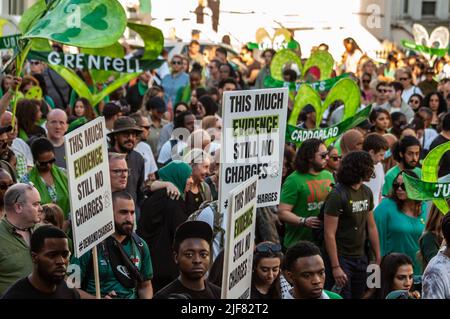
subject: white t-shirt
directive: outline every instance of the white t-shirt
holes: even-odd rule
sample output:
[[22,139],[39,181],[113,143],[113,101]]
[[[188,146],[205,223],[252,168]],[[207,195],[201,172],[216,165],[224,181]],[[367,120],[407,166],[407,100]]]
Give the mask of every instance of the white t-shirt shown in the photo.
[[[158,163],[163,164],[167,162],[172,158],[172,160],[182,160],[182,159],[181,155],[183,150],[187,147],[186,143],[182,141],[178,141],[174,148],[177,150],[172,151],[171,144],[171,140],[170,140],[165,143],[164,144],[161,148],[158,159]],[[175,156],[177,156],[180,158],[175,158]]]
[[407,104],[410,98],[413,94],[421,94],[419,95],[423,96],[423,94],[419,87],[413,86],[408,89],[403,90],[402,97],[403,101]]
[[422,299],[450,299],[450,258],[443,254],[445,248],[444,246],[438,253],[435,257],[433,257],[427,266],[423,274],[422,281]]
[[[426,128],[424,132],[424,136],[420,138],[420,142],[423,147],[423,149],[428,150],[430,149],[430,146],[433,141],[439,134],[434,129],[430,128]],[[425,137],[425,142],[424,140]]]
[[14,139],[12,143],[11,148],[15,154],[19,154],[23,156],[26,160],[26,162],[27,166],[32,167],[34,166],[33,156],[32,155],[31,150],[28,144],[22,139],[18,137]]
[[145,142],[141,141],[136,146],[134,150],[140,154],[141,154],[144,159],[145,177],[146,178],[147,178],[149,174],[155,173],[158,169],[155,160],[150,146]]
[[[213,230],[214,228],[214,213],[212,209],[208,206],[202,210],[198,215],[196,219],[196,220],[201,221],[208,223],[211,227]],[[223,238],[224,242],[222,244],[222,236],[220,232],[216,234],[216,235],[213,239],[213,261],[214,261],[224,246],[226,241],[226,232],[224,233]],[[225,214],[222,219],[222,229],[226,229],[226,214]]]
[[364,184],[370,188],[373,194],[374,209],[378,206],[382,192],[382,189],[385,177],[385,174],[382,163],[379,163],[375,165],[375,178],[371,178],[369,182],[364,182]]

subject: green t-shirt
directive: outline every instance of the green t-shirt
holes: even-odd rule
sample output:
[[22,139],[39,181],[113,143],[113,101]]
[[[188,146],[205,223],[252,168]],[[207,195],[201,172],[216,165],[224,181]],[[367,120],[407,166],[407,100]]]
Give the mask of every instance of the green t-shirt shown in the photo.
[[[383,186],[382,195],[384,196],[388,196],[392,190],[392,186],[393,182],[396,177],[400,172],[401,171],[399,166],[397,165],[388,170],[388,171],[385,176],[385,181]],[[420,179],[421,177],[421,169],[417,167],[413,169],[413,172],[417,174]]]
[[365,243],[367,236],[367,221],[368,215],[373,209],[373,196],[371,190],[363,184],[358,190],[345,186],[349,197],[351,212],[343,206],[343,202],[340,194],[335,188],[331,191],[324,205],[324,213],[332,216],[339,217],[338,226],[336,232],[336,239],[337,251],[339,256],[354,257],[360,257],[365,255]]
[[426,205],[423,201],[421,213],[418,217],[412,217],[405,214],[399,210],[396,203],[391,198],[384,198],[375,210],[374,214],[379,236],[381,257],[393,252],[406,254],[413,260],[414,274],[419,276],[422,272],[422,264],[417,260],[416,255],[419,250],[419,239],[424,231],[426,219]]
[[[122,286],[116,278],[111,266],[110,260],[105,257],[106,254],[103,249],[103,245],[98,245],[98,260],[101,292],[101,296],[104,296],[113,290],[117,293],[117,298],[124,299],[138,299],[136,288],[129,289]],[[144,281],[150,280],[153,276],[153,271],[149,249],[146,243],[142,240],[144,255],[144,259],[140,254],[139,250],[133,240],[127,239],[122,243],[124,250],[140,271]],[[92,252],[90,251],[84,255],[79,259],[72,256],[71,264],[75,264],[80,266],[82,281],[86,280],[87,267],[89,267]],[[87,279],[86,292],[95,295],[95,283],[92,269],[89,273],[92,274]]]
[[[317,216],[323,203],[329,192],[334,181],[333,175],[328,170],[324,170],[317,175],[307,174],[302,174],[297,171],[288,176],[282,187],[280,202],[286,204],[293,205],[292,212],[298,216],[304,217]],[[286,230],[284,242],[284,246],[288,248],[300,240],[306,240],[313,241],[312,232],[310,228],[286,224]]]

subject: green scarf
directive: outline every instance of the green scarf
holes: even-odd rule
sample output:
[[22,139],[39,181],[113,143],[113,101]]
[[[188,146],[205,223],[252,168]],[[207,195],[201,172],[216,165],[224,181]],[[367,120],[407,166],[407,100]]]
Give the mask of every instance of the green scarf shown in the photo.
[[29,138],[27,134],[23,129],[19,129],[19,131],[18,136],[23,140],[26,142],[27,142]]
[[159,176],[161,180],[170,182],[176,186],[179,190],[184,199],[184,192],[186,184],[187,179],[191,176],[192,172],[192,168],[184,162],[180,161],[173,161],[161,168],[158,172]]
[[137,86],[138,84],[138,88],[139,94],[140,96],[144,96],[148,89],[148,85],[144,83],[140,83],[142,82],[139,80]]
[[69,124],[68,131],[67,131],[68,133],[87,123],[89,121],[85,118],[87,117],[82,116],[73,121]]
[[[70,211],[70,207],[68,187],[68,182],[67,177],[63,171],[54,165],[52,165],[51,171],[55,184],[56,191],[57,195],[57,200],[56,204],[63,210],[66,221]],[[29,174],[29,179],[33,184],[40,194],[42,204],[52,203],[53,202],[47,189],[47,186],[40,176],[39,172],[35,165]]]

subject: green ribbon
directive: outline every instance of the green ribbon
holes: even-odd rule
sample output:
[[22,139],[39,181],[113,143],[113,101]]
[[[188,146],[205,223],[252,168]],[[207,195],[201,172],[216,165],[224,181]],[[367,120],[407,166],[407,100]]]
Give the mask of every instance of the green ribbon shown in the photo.
[[[159,67],[165,60],[158,60],[125,59],[85,54],[63,54],[61,53],[57,55],[58,61],[55,59],[48,60],[49,55],[55,52],[46,52],[30,51],[27,57],[29,59],[33,59],[43,61],[52,66],[55,65],[59,65],[64,66],[64,59],[72,61],[69,66],[73,66],[73,69],[77,68],[77,59],[80,60],[81,64],[84,68],[91,67],[88,69],[110,71],[116,71],[122,73],[130,73],[141,72],[141,70],[152,70]],[[123,67],[120,68],[121,72],[116,68],[112,67],[114,63],[113,61],[115,61]],[[88,63],[90,59],[92,63]],[[94,60],[99,63],[92,62]],[[109,61],[109,63],[105,62]],[[127,67],[127,65],[131,66]],[[133,69],[129,68],[133,67]]]
[[19,39],[20,39],[21,35],[22,34],[16,34],[10,36],[0,37],[0,49],[13,49],[17,48]]
[[327,144],[328,141],[333,140],[344,133],[348,130],[356,126],[368,118],[372,108],[371,105],[356,113],[354,116],[350,117],[336,125],[327,128],[311,129],[300,129],[296,127],[291,125],[287,125],[286,136],[286,141],[292,143],[296,144],[297,147],[301,145],[304,141],[308,139],[317,138],[323,140]]
[[403,173],[403,180],[405,184],[407,193],[410,199],[426,201],[428,200],[443,199],[450,198],[450,183],[442,183],[426,182],[412,176]]
[[425,46],[420,44],[416,44],[415,42],[407,40],[402,40],[401,42],[402,46],[408,49],[416,51],[421,52],[434,56],[442,57],[445,56],[449,49],[445,48],[433,48]]

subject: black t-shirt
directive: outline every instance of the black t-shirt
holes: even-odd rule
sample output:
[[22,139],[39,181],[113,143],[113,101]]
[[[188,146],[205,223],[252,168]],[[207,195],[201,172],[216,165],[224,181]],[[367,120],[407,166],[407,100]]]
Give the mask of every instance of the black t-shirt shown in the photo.
[[65,281],[61,282],[53,293],[45,293],[36,289],[29,281],[28,277],[19,280],[8,289],[2,297],[2,299],[80,299],[80,296],[77,290],[68,288],[68,287]]
[[186,201],[187,214],[190,215],[199,209],[199,208],[203,201],[202,195],[200,191],[196,194],[190,191],[189,190],[186,194],[186,198],[185,203]]
[[189,289],[182,285],[182,284],[178,278],[159,291],[155,294],[154,299],[167,299],[171,298],[177,299],[181,299],[181,294],[188,299],[221,299],[221,289],[217,286],[205,280],[205,289],[201,291],[196,291]]
[[[440,166],[438,174],[438,177],[441,177],[450,174],[450,151],[447,151],[443,156],[440,162]],[[433,141],[430,146],[430,151],[436,147],[449,141],[448,139],[441,135],[438,135]]]
[[268,299],[272,299],[270,295],[271,294],[264,294],[259,291],[256,287],[254,283],[252,281],[251,291],[251,295],[250,299]]

